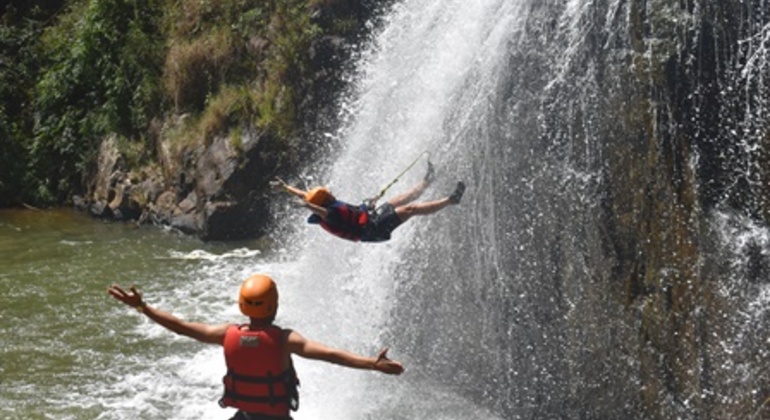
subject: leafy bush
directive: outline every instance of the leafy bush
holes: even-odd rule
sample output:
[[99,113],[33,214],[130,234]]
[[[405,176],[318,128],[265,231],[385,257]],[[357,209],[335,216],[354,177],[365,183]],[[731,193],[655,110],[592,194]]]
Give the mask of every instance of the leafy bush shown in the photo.
[[47,31],[43,39],[46,55],[49,60],[43,67],[41,80],[38,84],[36,105],[38,116],[31,151],[31,163],[41,200],[62,201],[81,184],[81,174],[88,174],[88,166],[93,162],[101,137],[111,132],[128,137],[134,137],[147,127],[150,117],[158,112],[160,100],[159,71],[163,55],[162,39],[157,28],[157,22],[161,5],[160,0],[89,0],[78,3],[54,26]]
[[199,112],[203,110],[207,97],[218,90],[220,84],[224,82],[228,70],[235,58],[234,53],[235,48],[233,34],[226,28],[217,28],[209,33],[191,40],[183,40],[172,45],[166,58],[164,69],[164,76],[167,92],[173,100],[177,112]]
[[229,135],[232,142],[240,146],[242,132],[255,126],[278,142],[296,137],[307,92],[316,81],[310,62],[310,45],[322,35],[318,17],[323,13],[326,30],[353,31],[357,24],[351,13],[336,21],[339,10],[361,7],[356,0],[282,0],[278,1],[224,0],[16,0],[0,8],[0,99],[0,163],[4,170],[0,176],[0,207],[24,200],[39,204],[62,203],[87,184],[102,138],[112,134],[121,140],[121,150],[131,165],[145,165],[153,161],[158,149],[153,142],[170,139],[175,151],[190,150],[209,143],[216,136]]
[[37,40],[41,31],[41,21],[47,19],[53,12],[52,6],[38,5],[38,0],[4,6],[0,18],[0,152],[0,206],[6,206],[27,200],[25,186],[27,162],[27,143],[32,134],[34,110],[33,103],[35,81],[37,77],[40,53]]

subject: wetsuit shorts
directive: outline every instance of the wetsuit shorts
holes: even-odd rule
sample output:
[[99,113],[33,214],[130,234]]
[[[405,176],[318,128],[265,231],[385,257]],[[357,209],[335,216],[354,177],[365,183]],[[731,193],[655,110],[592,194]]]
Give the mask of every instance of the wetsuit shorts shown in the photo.
[[260,414],[256,413],[252,413],[246,412],[240,410],[229,420],[292,420],[292,417],[289,416],[285,417],[279,417]]
[[393,205],[386,203],[378,207],[377,210],[369,215],[369,220],[364,230],[361,240],[363,242],[380,242],[390,240],[392,231],[396,229],[402,222],[397,214]]

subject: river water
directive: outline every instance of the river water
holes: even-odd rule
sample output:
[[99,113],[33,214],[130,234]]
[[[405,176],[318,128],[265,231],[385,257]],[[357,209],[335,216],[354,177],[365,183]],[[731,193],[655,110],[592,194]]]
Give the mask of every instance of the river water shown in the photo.
[[[373,356],[380,347],[378,319],[362,308],[378,308],[375,296],[363,297],[353,284],[311,275],[315,270],[293,260],[296,251],[265,241],[213,244],[168,231],[119,223],[106,223],[69,210],[32,211],[4,210],[0,212],[0,338],[0,419],[225,419],[233,412],[217,406],[224,367],[221,348],[178,337],[147,321],[144,317],[109,297],[105,291],[108,284],[137,285],[147,302],[190,320],[213,323],[242,322],[235,299],[242,279],[256,271],[274,275],[281,292],[281,308],[277,323],[298,329],[305,336]],[[435,419],[494,418],[437,383],[432,384],[406,359],[408,373],[398,379],[300,360],[296,362],[302,383],[301,408],[295,419],[431,418]],[[396,348],[391,351],[394,358],[406,356]]]
[[[227,418],[232,410],[217,407],[224,367],[220,347],[203,345],[165,331],[105,294],[108,284],[137,285],[147,301],[186,319],[212,323],[241,322],[236,303],[237,291],[243,278],[253,272],[270,272],[280,285],[282,310],[277,322],[295,327],[310,338],[323,338],[332,345],[350,344],[354,350],[373,355],[379,348],[374,327],[366,325],[339,330],[345,323],[357,324],[356,313],[343,314],[348,320],[335,320],[331,286],[319,278],[300,279],[287,249],[272,250],[266,241],[219,244],[206,243],[172,232],[126,224],[105,223],[69,210],[33,211],[0,210],[0,329],[2,340],[0,347],[0,418],[7,419],[208,419]],[[413,413],[428,409],[398,402],[398,390],[382,391],[393,385],[394,378],[376,378],[380,384],[363,393],[355,388],[367,376],[360,372],[348,372],[299,360],[297,364],[303,384],[302,409],[296,419],[365,418],[367,411],[382,410],[382,395],[387,395],[384,406]],[[448,406],[454,414],[469,410],[457,398],[434,386],[424,400],[434,402],[428,418],[442,418]],[[372,330],[361,338],[355,335],[357,330]],[[345,335],[350,343],[340,343]]]
[[[207,243],[172,232],[120,223],[106,223],[69,210],[33,211],[1,210],[0,221],[0,419],[226,419],[232,411],[220,409],[215,403],[221,392],[219,385],[224,368],[219,348],[176,337],[109,297],[104,290],[112,282],[137,285],[149,302],[186,319],[213,323],[241,321],[235,299],[241,279],[252,272],[269,272],[276,278],[282,291],[279,324],[294,327],[307,336],[368,354],[391,342],[380,334],[388,327],[403,334],[402,341],[431,332],[418,330],[424,316],[400,325],[384,319],[405,310],[383,309],[383,297],[393,292],[388,278],[382,278],[384,285],[359,282],[341,272],[333,276],[328,273],[345,269],[321,256],[309,257],[303,247],[284,247],[268,240],[225,244]],[[431,379],[431,364],[419,365],[408,354],[418,349],[396,345],[391,356],[404,361],[408,371],[400,378],[386,377],[300,360],[296,361],[302,382],[302,406],[295,419],[499,419],[453,386],[465,378],[446,381]],[[766,231],[753,226],[724,229],[726,234],[741,238],[740,244],[766,241]],[[361,250],[307,230],[303,234],[322,248],[334,248],[349,257]],[[386,245],[370,255],[350,260],[347,268],[361,274],[361,261],[382,271],[376,252],[384,252],[387,260],[396,247]],[[401,281],[397,286],[410,291],[421,278]],[[767,295],[751,304],[761,313],[767,306]],[[429,247],[422,241],[410,250],[419,255]],[[434,353],[454,353],[452,349],[442,349],[423,342]],[[504,356],[493,352],[485,356],[491,361]],[[412,310],[428,314],[434,309],[423,307]],[[442,343],[451,343],[453,334],[445,334]],[[468,349],[473,357],[483,349]]]
[[[107,296],[105,290],[110,283],[135,284],[147,293],[147,300],[204,321],[207,315],[232,305],[232,294],[239,279],[208,274],[227,258],[258,261],[261,255],[257,244],[222,245],[201,243],[188,237],[151,228],[138,228],[132,225],[104,223],[69,210],[45,211],[41,212],[4,210],[0,214],[0,303],[2,309],[0,373],[3,385],[0,389],[0,418],[16,419],[39,418],[173,418],[168,413],[180,405],[171,395],[198,395],[202,392],[186,386],[198,376],[183,373],[184,361],[194,358],[200,347],[163,333]],[[176,376],[189,378],[176,384]],[[220,296],[228,296],[230,300],[216,301]],[[226,311],[221,317],[218,321],[226,321]]]

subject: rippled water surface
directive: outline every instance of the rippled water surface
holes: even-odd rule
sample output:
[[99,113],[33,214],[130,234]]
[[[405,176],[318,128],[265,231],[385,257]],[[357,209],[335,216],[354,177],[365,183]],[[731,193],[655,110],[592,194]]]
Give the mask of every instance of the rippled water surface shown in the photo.
[[[278,324],[296,329],[307,337],[364,354],[376,354],[388,315],[383,309],[391,283],[374,261],[393,252],[388,246],[373,248],[370,258],[333,259],[326,253],[290,250],[264,241],[213,244],[159,229],[128,224],[106,223],[66,210],[37,212],[2,210],[0,216],[0,411],[1,419],[228,419],[233,410],[218,407],[224,365],[221,349],[171,334],[105,294],[109,283],[136,284],[148,303],[185,319],[216,324],[245,321],[236,308],[236,295],[242,279],[253,272],[269,272],[277,281],[281,294]],[[409,373],[397,378],[299,359],[295,362],[302,382],[300,411],[295,414],[295,420],[344,419],[437,419],[496,418],[444,385],[433,382],[424,374],[426,366],[410,365],[409,356],[395,348],[390,353],[406,363]],[[314,231],[301,231],[309,250],[339,250],[343,256],[360,247]],[[375,273],[366,277],[346,275],[349,264],[370,267]]]
[[[148,294],[148,300],[157,304],[168,298],[188,314],[202,316],[194,308],[200,305],[206,313],[206,291],[193,288],[206,268],[228,258],[252,260],[261,254],[254,244],[204,244],[193,238],[152,228],[142,228],[129,224],[105,223],[68,210],[42,211],[2,210],[0,214],[0,345],[0,418],[129,418],[138,413],[161,414],[168,392],[183,392],[181,385],[166,389],[151,389],[132,377],[146,375],[166,364],[172,375],[177,362],[186,355],[192,357],[201,347],[165,334],[107,296],[104,289],[111,283],[135,284]],[[234,283],[221,278],[223,288],[230,292]],[[144,393],[148,396],[138,403],[133,399]],[[158,399],[158,408],[147,401]],[[124,410],[114,408],[126,404]]]

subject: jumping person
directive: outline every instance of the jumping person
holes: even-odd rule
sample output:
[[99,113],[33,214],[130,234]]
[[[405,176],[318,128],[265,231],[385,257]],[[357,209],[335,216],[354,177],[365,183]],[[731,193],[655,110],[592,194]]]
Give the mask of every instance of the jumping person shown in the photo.
[[434,171],[432,164],[428,161],[428,169],[424,178],[409,191],[390,199],[375,210],[366,203],[356,206],[336,199],[327,187],[316,187],[307,191],[289,185],[278,177],[270,183],[274,190],[287,192],[301,198],[313,214],[308,219],[309,224],[318,224],[329,232],[344,239],[366,242],[380,242],[390,240],[392,231],[414,216],[435,213],[450,205],[459,204],[465,191],[464,182],[458,182],[454,191],[450,196],[433,201],[417,203],[413,203],[431,183]]
[[146,304],[141,295],[133,285],[128,293],[118,285],[113,285],[106,291],[116,299],[146,315],[152,321],[175,333],[189,337],[201,342],[223,346],[227,372],[224,378],[224,394],[218,403],[223,407],[231,407],[239,409],[230,420],[291,420],[290,410],[295,411],[298,407],[298,381],[293,366],[291,355],[328,362],[352,368],[374,370],[389,374],[399,375],[405,370],[400,363],[387,358],[387,348],[380,351],[377,357],[366,357],[330,347],[307,339],[295,331],[279,327],[273,324],[278,307],[278,291],[274,282],[268,275],[258,274],[245,279],[240,289],[239,302],[240,311],[249,318],[250,323],[240,325],[232,324],[212,325],[186,321]]

